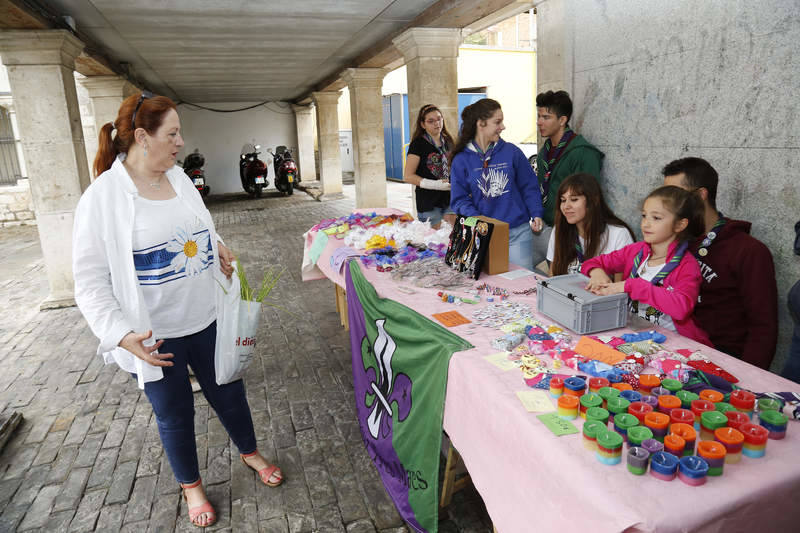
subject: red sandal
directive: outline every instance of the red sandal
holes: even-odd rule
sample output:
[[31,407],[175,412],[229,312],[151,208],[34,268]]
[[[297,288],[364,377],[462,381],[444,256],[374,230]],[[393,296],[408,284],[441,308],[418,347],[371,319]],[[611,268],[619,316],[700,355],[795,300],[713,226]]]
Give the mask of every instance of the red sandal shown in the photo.
[[[276,487],[282,484],[284,480],[280,468],[276,465],[270,465],[258,471],[257,472],[262,482],[269,487]],[[249,454],[240,454],[240,457],[243,463],[249,468],[256,470],[247,463],[245,459],[254,456],[259,452],[255,451]],[[278,482],[270,482],[269,479],[277,472]]]
[[[201,504],[193,507],[188,507],[188,500],[186,496],[185,489],[191,489],[200,485],[202,480],[198,479],[196,482],[189,484],[185,484],[181,483],[180,486],[183,490],[183,495],[184,499],[187,503],[188,512],[190,521],[194,526],[203,528],[211,526],[216,523],[216,514],[214,509],[208,500]],[[211,516],[207,523],[204,525],[198,522],[199,517],[204,514],[210,514]]]

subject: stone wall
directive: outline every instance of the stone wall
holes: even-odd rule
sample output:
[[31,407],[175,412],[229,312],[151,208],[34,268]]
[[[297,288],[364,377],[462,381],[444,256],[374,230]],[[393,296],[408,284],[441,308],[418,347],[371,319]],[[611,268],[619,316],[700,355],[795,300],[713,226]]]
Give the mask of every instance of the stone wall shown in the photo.
[[36,223],[28,179],[20,179],[15,186],[0,186],[0,227],[19,225],[35,225]]
[[660,168],[670,160],[691,155],[708,159],[721,175],[717,204],[726,215],[753,222],[752,234],[770,247],[776,264],[779,295],[780,338],[772,371],[782,370],[788,353],[792,324],[786,305],[786,293],[800,275],[800,259],[792,254],[793,226],[800,216],[800,187],[796,172],[800,162],[800,120],[797,96],[800,90],[800,4],[797,0],[729,1],[591,0],[547,0],[535,2],[538,14],[538,90],[563,88],[572,93],[576,109],[571,124],[605,153],[604,174],[605,187],[612,209],[637,228],[639,201],[661,182]]

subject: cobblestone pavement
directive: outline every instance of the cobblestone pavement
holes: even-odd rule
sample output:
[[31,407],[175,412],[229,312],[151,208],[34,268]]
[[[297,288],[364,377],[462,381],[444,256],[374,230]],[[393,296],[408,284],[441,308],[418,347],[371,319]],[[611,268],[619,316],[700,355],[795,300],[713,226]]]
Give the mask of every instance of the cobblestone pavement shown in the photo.
[[[256,357],[245,378],[260,451],[282,467],[287,481],[276,490],[262,486],[236,456],[236,450],[202,394],[196,394],[196,434],[203,480],[219,518],[212,530],[243,532],[339,532],[406,531],[363,447],[354,414],[348,336],[338,323],[332,286],[327,280],[301,283],[302,233],[322,218],[344,215],[353,208],[352,191],[348,187],[344,199],[320,203],[301,193],[289,198],[269,196],[256,200],[235,194],[211,199],[210,207],[219,231],[253,276],[264,265],[282,265],[288,268],[277,290],[282,305],[296,316],[269,307],[264,311]],[[97,342],[76,308],[38,312],[37,307],[48,291],[35,228],[0,229],[0,244],[7,254],[0,262],[0,413],[21,412],[25,419],[0,455],[0,531],[87,531],[162,532],[194,530],[161,447],[151,407],[132,379],[114,365],[105,366],[95,353]],[[452,504],[440,513],[440,532],[490,532],[490,521],[478,493],[470,489],[457,493]],[[390,184],[390,205],[409,206],[408,185]]]

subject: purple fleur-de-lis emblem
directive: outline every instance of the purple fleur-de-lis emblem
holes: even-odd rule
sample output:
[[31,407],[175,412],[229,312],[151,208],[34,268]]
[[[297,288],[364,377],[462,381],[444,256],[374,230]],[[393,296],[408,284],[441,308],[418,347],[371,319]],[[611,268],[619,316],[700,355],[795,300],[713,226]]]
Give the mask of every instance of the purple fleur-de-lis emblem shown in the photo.
[[[392,366],[392,359],[395,353],[396,347],[395,340],[384,330],[385,318],[374,321],[379,332],[372,348],[365,342],[362,356],[369,385],[364,398],[365,406],[370,396],[375,396],[372,405],[372,409],[367,418],[367,425],[370,435],[375,439],[387,437],[391,431],[393,412],[393,403],[396,407],[399,422],[405,420],[410,411],[412,400],[411,394],[412,384],[411,380],[405,373],[399,373],[395,375]],[[371,365],[369,359],[370,354],[374,357],[377,364],[378,372]]]

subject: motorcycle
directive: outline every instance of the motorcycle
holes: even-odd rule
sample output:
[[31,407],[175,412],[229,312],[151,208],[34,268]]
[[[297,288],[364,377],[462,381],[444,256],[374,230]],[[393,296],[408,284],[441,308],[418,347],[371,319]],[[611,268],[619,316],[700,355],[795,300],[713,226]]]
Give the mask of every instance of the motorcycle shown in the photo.
[[299,178],[296,165],[292,157],[290,150],[285,146],[277,146],[275,152],[269,151],[273,158],[273,164],[275,175],[275,185],[278,190],[288,195],[292,195]]
[[190,179],[202,197],[206,197],[210,192],[210,186],[207,185],[203,167],[205,161],[203,155],[199,153],[199,149],[195,149],[193,153],[187,155],[183,162],[183,170]]
[[239,162],[239,169],[242,186],[246,192],[255,197],[261,197],[263,189],[269,186],[268,178],[268,170],[265,163],[258,158],[261,146],[259,145],[246,144],[242,149],[242,151]]

